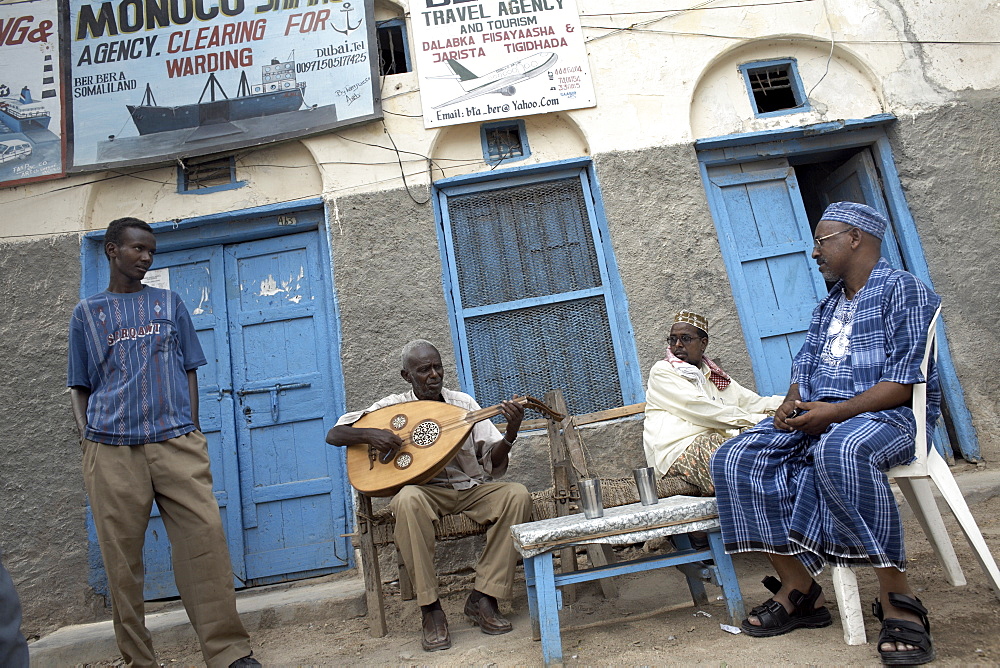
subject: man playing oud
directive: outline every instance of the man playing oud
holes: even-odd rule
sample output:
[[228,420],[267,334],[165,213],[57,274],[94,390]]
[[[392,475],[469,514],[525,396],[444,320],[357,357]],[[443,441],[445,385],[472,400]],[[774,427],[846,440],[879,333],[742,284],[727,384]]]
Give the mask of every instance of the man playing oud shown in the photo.
[[[505,400],[499,407],[507,422],[506,434],[502,435],[489,420],[476,423],[460,449],[441,471],[424,485],[406,485],[391,499],[390,506],[395,518],[394,540],[414,587],[418,604],[422,611],[422,646],[425,651],[445,650],[451,646],[446,617],[440,603],[434,566],[435,523],[442,515],[462,513],[479,524],[489,524],[485,548],[476,565],[475,585],[464,606],[464,614],[487,634],[496,635],[512,631],[511,623],[499,614],[497,598],[511,598],[517,556],[510,534],[510,526],[528,521],[532,509],[530,496],[523,484],[492,482],[507,471],[509,452],[517,436],[524,414],[523,405]],[[337,446],[368,445],[383,453],[394,452],[402,446],[402,440],[390,430],[353,427],[363,415],[388,406],[415,400],[440,401],[473,411],[481,408],[470,395],[443,387],[444,372],[439,351],[427,340],[414,340],[403,346],[401,376],[412,386],[409,392],[386,396],[365,410],[346,413],[329,432],[326,441]]]

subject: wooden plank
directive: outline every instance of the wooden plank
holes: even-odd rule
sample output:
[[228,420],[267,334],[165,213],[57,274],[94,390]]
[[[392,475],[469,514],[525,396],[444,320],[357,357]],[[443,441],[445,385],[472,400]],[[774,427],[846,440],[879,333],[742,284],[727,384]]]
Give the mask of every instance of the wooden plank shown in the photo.
[[575,427],[575,422],[573,417],[568,417],[563,422],[563,439],[568,455],[569,460],[575,472],[575,476],[576,480],[590,478],[589,468],[587,464],[580,437]]
[[[570,514],[570,499],[577,479],[572,472],[564,435],[564,425],[571,420],[567,417],[560,423],[549,421],[547,427],[549,438],[555,502],[555,516],[565,516]],[[561,390],[555,389],[545,393],[545,403],[557,412],[566,414],[567,410],[566,403]],[[574,548],[570,547],[560,550],[560,572],[577,571],[576,552]],[[576,585],[563,588],[564,603],[570,606],[576,599]]]
[[629,416],[644,412],[645,406],[645,402],[638,403],[591,413],[575,417],[574,421],[577,426]]
[[[579,426],[640,414],[644,412],[645,402],[574,416],[574,425]],[[547,429],[550,421],[546,419],[523,420],[520,431]],[[496,426],[503,433],[506,429],[506,423],[501,423]],[[552,406],[546,400],[546,404]]]
[[[588,544],[586,549],[591,566],[596,567],[605,566],[616,563],[616,558],[613,550],[610,545],[602,544]],[[617,585],[611,577],[598,580],[604,596],[607,599],[617,598],[619,594]]]
[[355,506],[357,510],[357,526],[355,539],[361,555],[361,563],[365,587],[368,615],[371,634],[376,637],[384,637],[387,633],[381,576],[377,550],[374,544],[371,522],[368,518],[372,517],[371,498],[355,493]]

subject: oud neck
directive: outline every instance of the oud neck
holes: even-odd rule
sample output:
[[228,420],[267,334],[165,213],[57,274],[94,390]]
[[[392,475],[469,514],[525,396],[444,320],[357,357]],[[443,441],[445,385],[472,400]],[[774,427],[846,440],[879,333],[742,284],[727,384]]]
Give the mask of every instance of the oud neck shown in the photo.
[[[546,414],[553,419],[560,422],[565,416],[554,411],[538,400],[529,396],[522,396],[511,400],[521,405],[532,407]],[[502,413],[500,404],[497,405],[473,411],[469,411],[463,419],[469,424],[474,424],[493,417]]]

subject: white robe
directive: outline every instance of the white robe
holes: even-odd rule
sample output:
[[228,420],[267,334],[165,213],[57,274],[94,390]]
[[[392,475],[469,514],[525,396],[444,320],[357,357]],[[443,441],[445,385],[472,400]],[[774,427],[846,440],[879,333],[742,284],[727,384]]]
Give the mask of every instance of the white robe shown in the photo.
[[785,399],[780,395],[762,397],[743,387],[733,379],[723,391],[708,379],[709,370],[703,362],[698,368],[685,363],[680,370],[665,360],[661,360],[652,366],[647,384],[643,444],[648,466],[654,467],[660,476],[664,475],[686,448],[701,434],[716,432],[728,438],[736,435],[740,429],[752,426],[766,417],[765,411],[775,410]]

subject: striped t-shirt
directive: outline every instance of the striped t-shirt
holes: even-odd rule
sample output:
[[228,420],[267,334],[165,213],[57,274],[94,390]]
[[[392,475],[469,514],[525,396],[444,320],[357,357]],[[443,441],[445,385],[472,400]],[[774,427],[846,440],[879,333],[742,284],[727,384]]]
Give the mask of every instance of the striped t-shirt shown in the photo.
[[189,313],[178,295],[172,291],[146,286],[136,293],[112,293],[105,291],[82,300],[75,308],[70,324],[67,386],[87,388],[91,393],[87,408],[86,439],[112,445],[135,445],[165,441],[194,430],[186,372],[207,363]]

